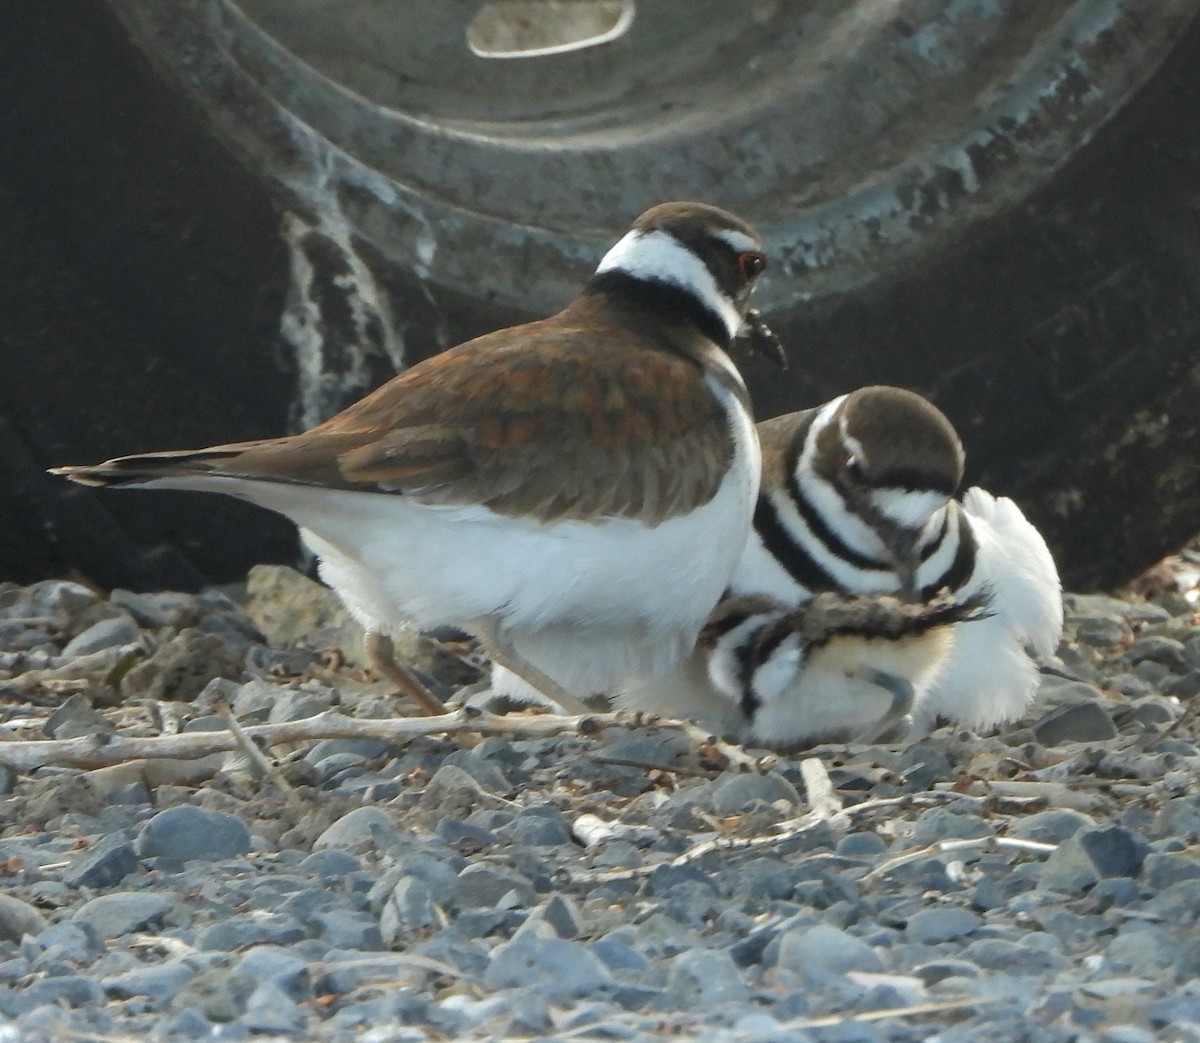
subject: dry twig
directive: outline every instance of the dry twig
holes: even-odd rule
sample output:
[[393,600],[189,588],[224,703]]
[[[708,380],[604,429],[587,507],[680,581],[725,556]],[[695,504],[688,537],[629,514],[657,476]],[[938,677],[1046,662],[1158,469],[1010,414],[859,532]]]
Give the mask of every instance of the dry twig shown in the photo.
[[1057,849],[1058,845],[1008,837],[987,836],[974,838],[944,840],[895,857],[880,864],[861,878],[859,886],[869,886],[897,868],[941,854],[951,854],[962,851],[974,850],[991,851],[1001,849],[1021,850],[1039,854],[1048,854]]
[[[464,709],[432,717],[385,719],[355,719],[332,710],[298,721],[246,726],[240,730],[247,739],[270,745],[339,738],[380,740],[402,745],[424,736],[472,733],[530,738],[570,734],[589,735],[610,727],[630,728],[649,727],[681,730],[700,746],[710,748],[739,765],[762,771],[774,767],[774,757],[755,756],[716,738],[689,722],[620,713],[599,713],[567,717],[551,714],[499,716],[473,709]],[[49,766],[90,769],[150,758],[190,759],[242,749],[241,740],[231,732],[198,732],[150,737],[131,737],[118,734],[96,734],[61,740],[17,740],[0,743],[0,763],[23,772]]]
[[739,853],[775,847],[824,824],[829,824],[839,829],[848,828],[851,822],[874,812],[904,805],[934,806],[956,799],[981,804],[981,799],[951,792],[906,795],[865,801],[840,810],[832,817],[813,811],[801,816],[778,823],[767,834],[748,837],[716,837],[700,842],[674,858],[627,869],[571,873],[572,882],[592,884],[635,879],[647,876],[662,866],[679,866],[693,862],[706,855],[715,852]]
[[236,741],[238,746],[261,777],[269,778],[288,799],[294,800],[297,796],[296,792],[277,766],[270,761],[259,747],[251,740],[237,720],[226,700],[221,699],[214,702],[213,709],[225,724]]

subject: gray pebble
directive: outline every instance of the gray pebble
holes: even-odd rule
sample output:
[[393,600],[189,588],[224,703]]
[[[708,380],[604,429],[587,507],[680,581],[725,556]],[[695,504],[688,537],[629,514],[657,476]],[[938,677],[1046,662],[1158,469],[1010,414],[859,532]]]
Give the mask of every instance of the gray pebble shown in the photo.
[[1155,689],[1161,689],[1173,675],[1169,667],[1162,663],[1155,660],[1147,659],[1138,663],[1133,669],[1134,674],[1148,683]]
[[297,867],[299,871],[311,873],[324,878],[335,880],[342,879],[351,874],[362,870],[362,863],[360,859],[346,851],[336,848],[327,848],[312,853],[304,858]]
[[0,892],[0,941],[20,941],[23,935],[38,935],[46,926],[46,921],[42,914],[34,907],[14,896]]
[[273,724],[307,719],[332,708],[334,698],[333,693],[327,690],[314,690],[310,688],[296,688],[281,690],[270,708],[267,720]]
[[139,636],[138,626],[131,617],[122,615],[98,621],[79,633],[64,646],[62,653],[63,659],[73,659],[112,647],[132,642]]
[[1067,962],[1049,952],[1002,938],[982,938],[974,941],[963,950],[960,955],[984,970],[1031,974],[1051,970]]
[[499,945],[493,951],[483,978],[484,986],[490,988],[514,988],[524,986],[537,986],[548,996],[558,998],[587,995],[612,983],[612,977],[604,963],[586,947],[578,943],[557,938],[549,939],[525,939]]
[[1051,747],[1067,742],[1102,742],[1117,737],[1118,731],[1111,717],[1098,701],[1088,700],[1061,706],[1052,710],[1031,727],[1040,744]]
[[165,1007],[176,995],[182,987],[211,964],[211,954],[196,954],[186,957],[169,959],[132,970],[107,976],[99,980],[106,995],[114,999],[124,1000],[137,996],[147,997],[160,1007]]
[[794,785],[777,772],[762,773],[725,773],[712,784],[710,795],[711,807],[719,814],[730,814],[750,810],[758,800],[770,805],[779,800],[793,806],[801,804],[801,798]]
[[82,925],[69,921],[59,921],[44,929],[35,939],[36,945],[43,951],[37,962],[41,964],[48,960],[62,960],[81,966],[89,964],[102,950],[101,942],[92,931]]
[[731,867],[724,875],[727,885],[732,890],[738,893],[760,898],[781,899],[789,897],[794,891],[796,882],[794,872],[781,858],[759,857]]
[[234,815],[225,812],[209,810],[190,805],[181,805],[161,811],[146,823],[136,841],[136,853],[143,858],[160,857],[178,861],[197,860],[214,861],[247,853],[251,847],[250,833],[244,823]]
[[1154,692],[1154,687],[1143,679],[1132,673],[1122,672],[1115,675],[1108,679],[1107,687],[1131,698],[1136,698],[1148,695]]
[[1137,699],[1129,705],[1129,717],[1145,726],[1154,726],[1171,724],[1180,716],[1180,709],[1177,703],[1163,696],[1151,695]]
[[310,997],[313,992],[311,977],[307,964],[287,949],[273,945],[257,945],[244,952],[232,969],[233,974],[258,982],[271,982],[295,1001]]
[[293,915],[278,913],[265,916],[254,916],[242,915],[225,918],[200,931],[196,944],[199,949],[210,951],[233,951],[260,944],[288,945],[297,943],[306,938],[308,933]]
[[1142,868],[1142,878],[1147,886],[1154,890],[1158,891],[1185,880],[1200,878],[1200,862],[1194,858],[1178,854],[1151,852],[1146,855]]
[[356,755],[366,760],[384,757],[393,749],[393,745],[383,740],[363,739],[327,739],[316,743],[305,758],[314,764],[334,755],[347,753]]
[[451,765],[460,768],[470,776],[487,792],[499,794],[509,792],[512,788],[509,781],[493,759],[480,756],[476,749],[462,749],[452,751],[443,760],[443,765]]
[[905,776],[908,786],[913,790],[929,790],[935,784],[953,777],[956,770],[946,755],[932,743],[915,743],[900,753],[900,760],[896,766]]
[[311,920],[312,926],[332,948],[365,951],[378,951],[385,947],[376,920],[368,913],[338,908],[316,913]]
[[44,733],[51,738],[64,739],[97,734],[105,735],[113,733],[114,729],[110,721],[93,708],[88,698],[80,692],[70,696],[51,713],[43,727]]
[[590,944],[591,951],[602,960],[610,970],[633,977],[641,975],[648,971],[652,965],[648,959],[617,937],[607,936]]
[[961,938],[972,933],[979,928],[983,921],[979,915],[963,908],[946,906],[920,910],[908,919],[905,930],[909,939],[917,943],[932,945]]
[[715,892],[719,889],[712,876],[695,864],[667,865],[656,866],[647,879],[646,892],[651,895],[665,895],[677,886],[687,883],[698,884]]
[[168,639],[147,659],[136,664],[125,673],[121,681],[121,692],[127,699],[142,698],[170,701],[190,701],[199,696],[214,675],[235,678],[242,675],[242,655],[215,635],[189,628]]
[[[254,678],[236,687],[232,693],[231,708],[238,720],[246,719],[255,722],[265,722],[276,701],[287,691],[278,684],[261,678]],[[235,683],[226,678],[216,678],[209,682],[195,702],[200,705],[208,705],[213,697],[230,699],[230,686]]]
[[828,924],[818,924],[809,928],[788,930],[779,935],[777,962],[779,967],[806,975],[834,974],[841,975],[851,971],[860,971],[878,973],[884,970],[883,961],[872,947],[841,929]]
[[1180,946],[1167,931],[1155,924],[1135,923],[1122,926],[1116,937],[1109,942],[1105,954],[1106,968],[1148,975],[1162,979],[1164,971],[1168,971],[1179,967],[1181,962]]
[[533,904],[535,900],[533,888],[529,880],[516,871],[507,867],[475,863],[467,866],[458,876],[456,883],[456,896],[458,905],[463,908],[491,908],[507,897],[514,896],[519,904],[528,906]]
[[1071,893],[1086,890],[1104,877],[1135,876],[1140,872],[1147,846],[1120,827],[1081,830],[1062,842],[1058,848],[1049,855],[1043,866],[1039,882],[1041,887]]
[[1159,1038],[1147,1029],[1137,1025],[1128,1024],[1112,1026],[1105,1029],[1102,1037],[1103,1043],[1157,1043]]
[[100,1007],[104,1002],[104,993],[100,985],[89,976],[68,974],[44,979],[35,982],[24,989],[20,995],[20,1010],[29,1011],[45,1005],[52,1005],[57,1007],[84,1008]]
[[872,856],[884,853],[888,846],[886,841],[876,833],[863,831],[849,833],[840,838],[836,847],[837,853],[848,856]]
[[120,834],[114,834],[101,840],[72,860],[63,873],[63,882],[70,887],[106,888],[114,886],[138,868],[138,859],[132,844]]
[[1193,667],[1181,676],[1172,679],[1163,685],[1163,690],[1165,694],[1185,700],[1190,700],[1200,696],[1200,668]]
[[1055,808],[1028,815],[1014,822],[1010,832],[1016,838],[1056,844],[1060,843],[1082,829],[1092,828],[1095,824],[1095,820],[1084,813],[1073,809]]
[[73,629],[73,621],[98,604],[100,599],[96,593],[81,584],[64,580],[45,580],[29,586],[24,593],[28,608],[21,606],[16,614],[51,617],[64,629]]
[[912,846],[922,846],[949,839],[972,839],[990,836],[994,833],[993,826],[980,816],[968,813],[959,813],[951,808],[935,807],[921,814],[916,822],[911,840]]
[[1109,647],[1121,644],[1131,636],[1132,629],[1122,616],[1104,614],[1075,617],[1074,622],[1077,638],[1080,642],[1097,647]]
[[1168,668],[1171,672],[1180,673],[1187,669],[1188,663],[1184,645],[1181,641],[1161,635],[1148,635],[1139,638],[1126,650],[1125,657],[1131,664],[1137,664],[1147,660],[1160,663]]
[[535,908],[526,919],[526,926],[531,925],[544,924],[552,930],[557,937],[570,940],[581,936],[584,932],[582,915],[576,903],[568,895],[556,894],[545,902]]
[[407,931],[428,927],[437,922],[433,895],[427,883],[417,877],[405,876],[400,878],[384,905],[380,914],[379,928],[382,940],[387,945],[394,945]]
[[375,850],[385,849],[399,832],[389,815],[380,808],[369,806],[364,806],[352,810],[329,826],[313,843],[314,851],[335,847],[361,847],[368,841]]
[[749,997],[748,987],[742,980],[737,966],[726,951],[708,949],[691,949],[672,958],[668,971],[666,991],[668,996],[677,1007],[687,1010],[709,1010],[725,1003],[744,1003]]
[[308,1020],[306,1012],[275,983],[268,981],[257,986],[246,1001],[246,1009],[238,1021],[253,1033],[283,1035],[297,1035],[303,1031]]
[[1102,699],[1102,694],[1098,688],[1086,682],[1052,673],[1041,673],[1036,702],[1057,706],[1070,703],[1096,701]]
[[146,927],[162,919],[175,905],[174,897],[151,892],[123,891],[99,896],[86,902],[74,911],[72,920],[89,928],[101,939],[115,938]]
[[541,805],[522,810],[511,823],[499,830],[500,835],[507,837],[517,843],[536,847],[570,845],[574,843],[569,823],[558,809],[547,805]]
[[200,615],[201,607],[196,598],[188,594],[172,592],[138,593],[122,589],[112,590],[109,599],[110,603],[128,612],[141,626],[158,629],[170,626],[178,628],[191,624]]
[[977,978],[980,974],[980,968],[974,963],[966,960],[956,959],[943,959],[928,962],[915,967],[912,972],[927,987],[949,978]]

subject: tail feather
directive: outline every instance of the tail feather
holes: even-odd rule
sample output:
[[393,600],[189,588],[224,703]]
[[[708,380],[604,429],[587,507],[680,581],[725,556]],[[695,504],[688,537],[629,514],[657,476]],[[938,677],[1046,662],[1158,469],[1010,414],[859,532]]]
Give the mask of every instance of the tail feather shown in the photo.
[[104,488],[143,484],[150,481],[177,478],[193,478],[199,476],[236,476],[236,472],[224,471],[220,464],[232,460],[248,446],[244,445],[198,450],[168,451],[133,455],[115,458],[96,465],[70,465],[51,468],[49,472],[85,486]]

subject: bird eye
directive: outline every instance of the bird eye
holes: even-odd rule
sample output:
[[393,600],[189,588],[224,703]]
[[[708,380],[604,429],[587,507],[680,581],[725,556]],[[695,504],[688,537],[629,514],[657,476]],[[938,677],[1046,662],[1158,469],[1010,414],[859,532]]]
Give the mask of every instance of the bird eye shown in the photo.
[[754,279],[764,271],[767,265],[767,259],[764,253],[749,250],[738,255],[738,263],[741,274],[746,281]]
[[857,456],[851,455],[846,459],[845,466],[845,470],[849,477],[857,482],[863,482],[864,476],[861,465]]

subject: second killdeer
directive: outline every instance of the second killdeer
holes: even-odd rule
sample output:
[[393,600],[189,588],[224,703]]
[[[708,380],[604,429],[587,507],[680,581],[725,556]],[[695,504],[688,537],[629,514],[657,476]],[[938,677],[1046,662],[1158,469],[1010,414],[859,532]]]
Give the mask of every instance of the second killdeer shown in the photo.
[[456,626],[479,635],[497,663],[568,710],[580,711],[582,697],[611,689],[627,675],[656,672],[686,654],[728,582],[749,532],[760,476],[760,451],[744,384],[726,351],[746,328],[752,290],[767,261],[755,229],[725,210],[697,203],[669,203],[648,210],[604,257],[580,296],[552,318],[482,336],[418,364],[330,420],[302,434],[270,440],[117,458],[98,465],[58,468],[57,473],[91,486],[178,489],[225,493],[285,514],[319,558],[321,574],[381,647],[396,628]]
[[924,602],[944,590],[961,602],[989,591],[992,616],[961,629],[945,662],[914,711],[917,724],[926,728],[940,716],[980,730],[1022,715],[1037,691],[1039,675],[1034,658],[1053,655],[1062,631],[1061,587],[1056,567],[1043,538],[1012,501],[973,487],[958,501],[951,498],[961,480],[964,458],[958,435],[943,414],[922,397],[895,387],[866,387],[813,409],[762,422],[758,427],[764,455],[764,476],[752,534],[730,584],[731,593],[764,595],[793,606],[826,589],[851,594],[894,594]]

